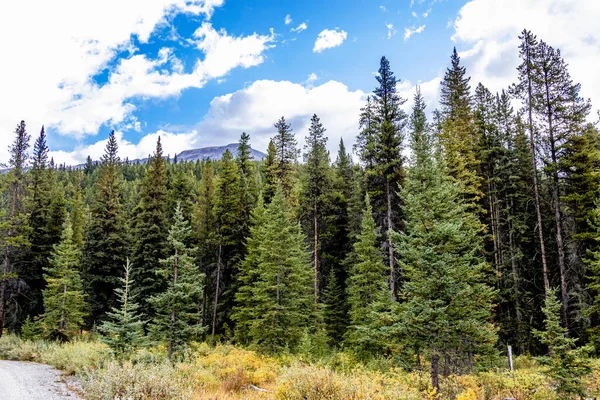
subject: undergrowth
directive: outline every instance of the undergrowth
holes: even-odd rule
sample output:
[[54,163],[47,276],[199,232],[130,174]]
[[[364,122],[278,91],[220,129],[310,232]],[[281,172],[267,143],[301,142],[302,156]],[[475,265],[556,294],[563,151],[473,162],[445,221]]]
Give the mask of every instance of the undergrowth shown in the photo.
[[[153,400],[182,399],[236,399],[327,400],[392,399],[416,400],[427,399],[494,400],[513,398],[518,400],[557,399],[552,383],[544,375],[534,359],[524,357],[516,359],[517,370],[513,373],[499,369],[470,375],[452,376],[443,379],[440,393],[431,390],[427,370],[407,372],[383,360],[367,365],[361,364],[350,354],[338,353],[318,362],[308,361],[298,356],[267,357],[256,352],[228,345],[211,346],[204,344],[195,345],[177,364],[169,361],[162,347],[139,350],[130,360],[122,361],[115,359],[106,345],[96,341],[83,339],[63,344],[41,341],[22,340],[14,335],[5,335],[0,340],[0,359],[40,362],[54,366],[70,374],[77,375],[88,400],[143,399]],[[592,374],[586,383],[590,397],[600,393],[600,364],[596,361]]]

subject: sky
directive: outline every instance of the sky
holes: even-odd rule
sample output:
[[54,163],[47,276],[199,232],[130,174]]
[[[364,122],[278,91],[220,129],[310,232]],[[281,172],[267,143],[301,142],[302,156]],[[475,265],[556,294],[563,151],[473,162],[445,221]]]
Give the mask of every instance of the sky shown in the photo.
[[368,94],[375,88],[380,58],[385,55],[399,81],[398,90],[410,108],[416,85],[420,86],[430,112],[437,107],[440,82],[449,63],[453,47],[457,48],[474,87],[480,82],[496,93],[515,81],[520,31],[526,28],[562,52],[574,81],[582,84],[581,96],[591,98],[594,109],[600,108],[600,0],[152,0],[7,0],[0,2],[0,164],[9,160],[8,150],[16,125],[24,119],[33,141],[44,124],[52,157],[58,163],[79,164],[88,156],[99,160],[110,132],[115,129],[122,158],[142,158],[153,152],[159,135],[166,153],[172,155],[186,149],[237,142],[242,131],[250,133],[252,147],[264,151],[275,132],[273,125],[282,115],[291,123],[301,147],[312,115],[318,114],[327,130],[330,150],[334,158],[341,137],[350,149],[358,132],[358,116]]

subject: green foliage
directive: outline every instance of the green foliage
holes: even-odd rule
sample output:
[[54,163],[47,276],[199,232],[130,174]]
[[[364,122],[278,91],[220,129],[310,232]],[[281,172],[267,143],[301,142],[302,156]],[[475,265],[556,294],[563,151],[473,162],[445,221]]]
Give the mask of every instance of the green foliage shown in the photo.
[[193,340],[197,340],[206,329],[201,324],[201,318],[197,307],[202,297],[202,282],[204,277],[199,271],[192,254],[193,250],[186,245],[191,231],[189,224],[184,218],[179,203],[175,209],[174,222],[169,231],[168,240],[171,255],[165,259],[160,260],[162,268],[156,271],[168,282],[166,288],[163,292],[152,296],[150,302],[157,312],[150,326],[151,335],[157,342],[165,342],[167,346],[169,357],[182,350]]
[[[427,348],[433,359],[442,354],[451,359],[458,370],[469,369],[472,355],[491,353],[496,340],[495,330],[491,322],[494,290],[486,284],[485,276],[488,266],[483,254],[483,242],[480,232],[475,228],[477,219],[460,197],[461,187],[449,179],[433,157],[432,136],[424,120],[424,102],[417,92],[412,120],[411,146],[413,150],[412,167],[409,172],[407,185],[400,193],[406,205],[406,233],[399,234],[397,252],[399,261],[406,278],[401,294],[403,301],[398,307],[398,321],[395,327],[409,346]],[[433,387],[437,387],[437,372],[434,365],[432,369]]]
[[268,352],[277,352],[288,348],[292,350],[297,346],[304,330],[308,326],[313,300],[311,293],[311,270],[299,225],[291,220],[290,211],[282,189],[278,189],[271,203],[265,208],[260,201],[253,214],[251,232],[247,242],[248,253],[240,267],[240,286],[236,296],[237,305],[234,309],[233,319],[236,323],[236,339],[242,343],[254,345]]
[[354,246],[354,253],[355,261],[351,268],[347,286],[350,324],[344,338],[345,342],[363,356],[375,354],[381,350],[383,344],[379,333],[381,313],[389,312],[391,305],[391,293],[388,288],[386,280],[387,269],[383,262],[383,257],[380,250],[377,246],[377,228],[373,219],[369,196],[366,196],[366,208],[363,215],[361,232]]
[[127,258],[124,277],[120,279],[123,286],[116,289],[119,307],[116,307],[107,313],[108,319],[102,323],[98,330],[105,336],[100,337],[102,341],[111,347],[118,357],[127,359],[135,350],[144,346],[147,342],[143,328],[143,322],[140,317],[139,312],[139,304],[135,301],[136,297],[132,290],[134,282],[131,278],[131,266]]
[[168,198],[167,185],[167,174],[160,137],[157,142],[155,152],[150,160],[143,180],[140,187],[140,201],[134,212],[133,236],[134,244],[132,255],[132,279],[136,281],[136,294],[141,301],[141,311],[145,318],[150,318],[154,316],[156,311],[150,302],[150,297],[162,291],[166,286],[166,281],[163,276],[155,274],[160,267],[160,260],[167,256],[166,239],[168,230],[167,207]]
[[555,389],[561,399],[585,398],[586,392],[583,380],[591,371],[591,365],[587,359],[589,348],[583,347],[576,349],[576,339],[567,337],[567,330],[561,326],[560,315],[561,304],[558,300],[554,289],[546,299],[542,310],[545,316],[545,331],[534,330],[534,335],[538,337],[542,343],[548,346],[551,356],[542,359],[543,363],[548,368],[543,372],[555,383]]
[[123,265],[125,264],[128,246],[128,241],[124,211],[121,201],[122,192],[119,171],[120,160],[117,154],[118,146],[113,130],[109,138],[99,171],[98,179],[94,185],[90,208],[90,219],[85,230],[85,241],[82,259],[82,277],[90,311],[87,326],[91,327],[100,322],[107,311],[116,305],[115,289],[118,285]]
[[277,134],[273,137],[272,142],[275,149],[275,162],[273,168],[273,174],[276,180],[277,184],[281,186],[285,195],[288,200],[292,198],[292,192],[295,185],[295,171],[294,166],[298,154],[297,143],[290,124],[286,122],[283,116],[273,125],[277,130]]
[[78,268],[80,260],[80,252],[73,240],[72,226],[68,218],[64,224],[61,242],[55,245],[49,267],[45,268],[47,287],[43,290],[43,294],[45,311],[41,318],[41,324],[45,337],[65,341],[71,340],[80,330],[84,323],[85,311],[85,297]]

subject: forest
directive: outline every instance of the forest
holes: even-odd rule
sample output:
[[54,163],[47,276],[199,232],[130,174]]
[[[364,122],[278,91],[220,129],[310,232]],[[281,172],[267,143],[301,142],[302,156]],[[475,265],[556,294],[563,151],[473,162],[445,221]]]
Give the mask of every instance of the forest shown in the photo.
[[581,97],[560,51],[524,29],[520,38],[518,80],[497,94],[480,83],[474,88],[455,48],[441,84],[439,108],[428,111],[418,87],[412,99],[401,98],[397,91],[398,81],[386,56],[381,58],[374,88],[361,110],[355,145],[350,148],[341,140],[337,154],[327,152],[327,127],[313,114],[303,150],[299,148],[292,126],[283,117],[275,123],[265,160],[252,160],[250,134],[241,133],[236,155],[227,150],[219,161],[180,162],[165,155],[159,138],[154,153],[141,163],[121,159],[114,131],[109,135],[103,159],[77,167],[57,164],[50,158],[44,128],[34,138],[23,120],[16,126],[7,170],[0,175],[0,334],[67,343],[91,332],[120,359],[129,359],[139,349],[160,344],[171,361],[182,360],[195,343],[228,344],[269,356],[308,353],[316,360],[344,351],[363,363],[384,359],[405,371],[426,370],[432,392],[439,392],[446,379],[506,364],[508,345],[515,356],[536,357],[560,399],[586,395],[584,381],[600,351],[600,137],[590,101]]

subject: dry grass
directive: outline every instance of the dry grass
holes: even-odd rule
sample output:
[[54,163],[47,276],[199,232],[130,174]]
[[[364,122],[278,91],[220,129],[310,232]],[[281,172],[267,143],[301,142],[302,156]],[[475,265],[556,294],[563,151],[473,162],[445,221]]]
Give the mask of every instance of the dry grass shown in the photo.
[[[88,400],[167,399],[260,400],[264,399],[299,400],[360,400],[364,399],[379,400],[395,399],[414,400],[428,399],[495,400],[514,398],[518,400],[557,399],[550,384],[533,360],[525,358],[517,359],[518,370],[513,374],[499,370],[463,376],[451,376],[444,379],[441,394],[430,390],[428,373],[423,372],[408,372],[387,366],[384,373],[362,366],[350,355],[342,353],[329,358],[320,365],[300,361],[290,356],[279,358],[266,357],[257,353],[232,346],[211,347],[205,344],[196,345],[182,363],[174,364],[168,361],[163,348],[151,348],[140,351],[130,361],[122,362],[114,360],[107,347],[99,342],[82,340],[62,345],[40,341],[23,341],[14,336],[7,335],[0,339],[0,358],[41,362],[56,366],[70,374],[78,375]],[[587,383],[590,397],[600,395],[600,363],[596,361],[596,366]],[[264,388],[267,392],[255,391],[253,387]]]

